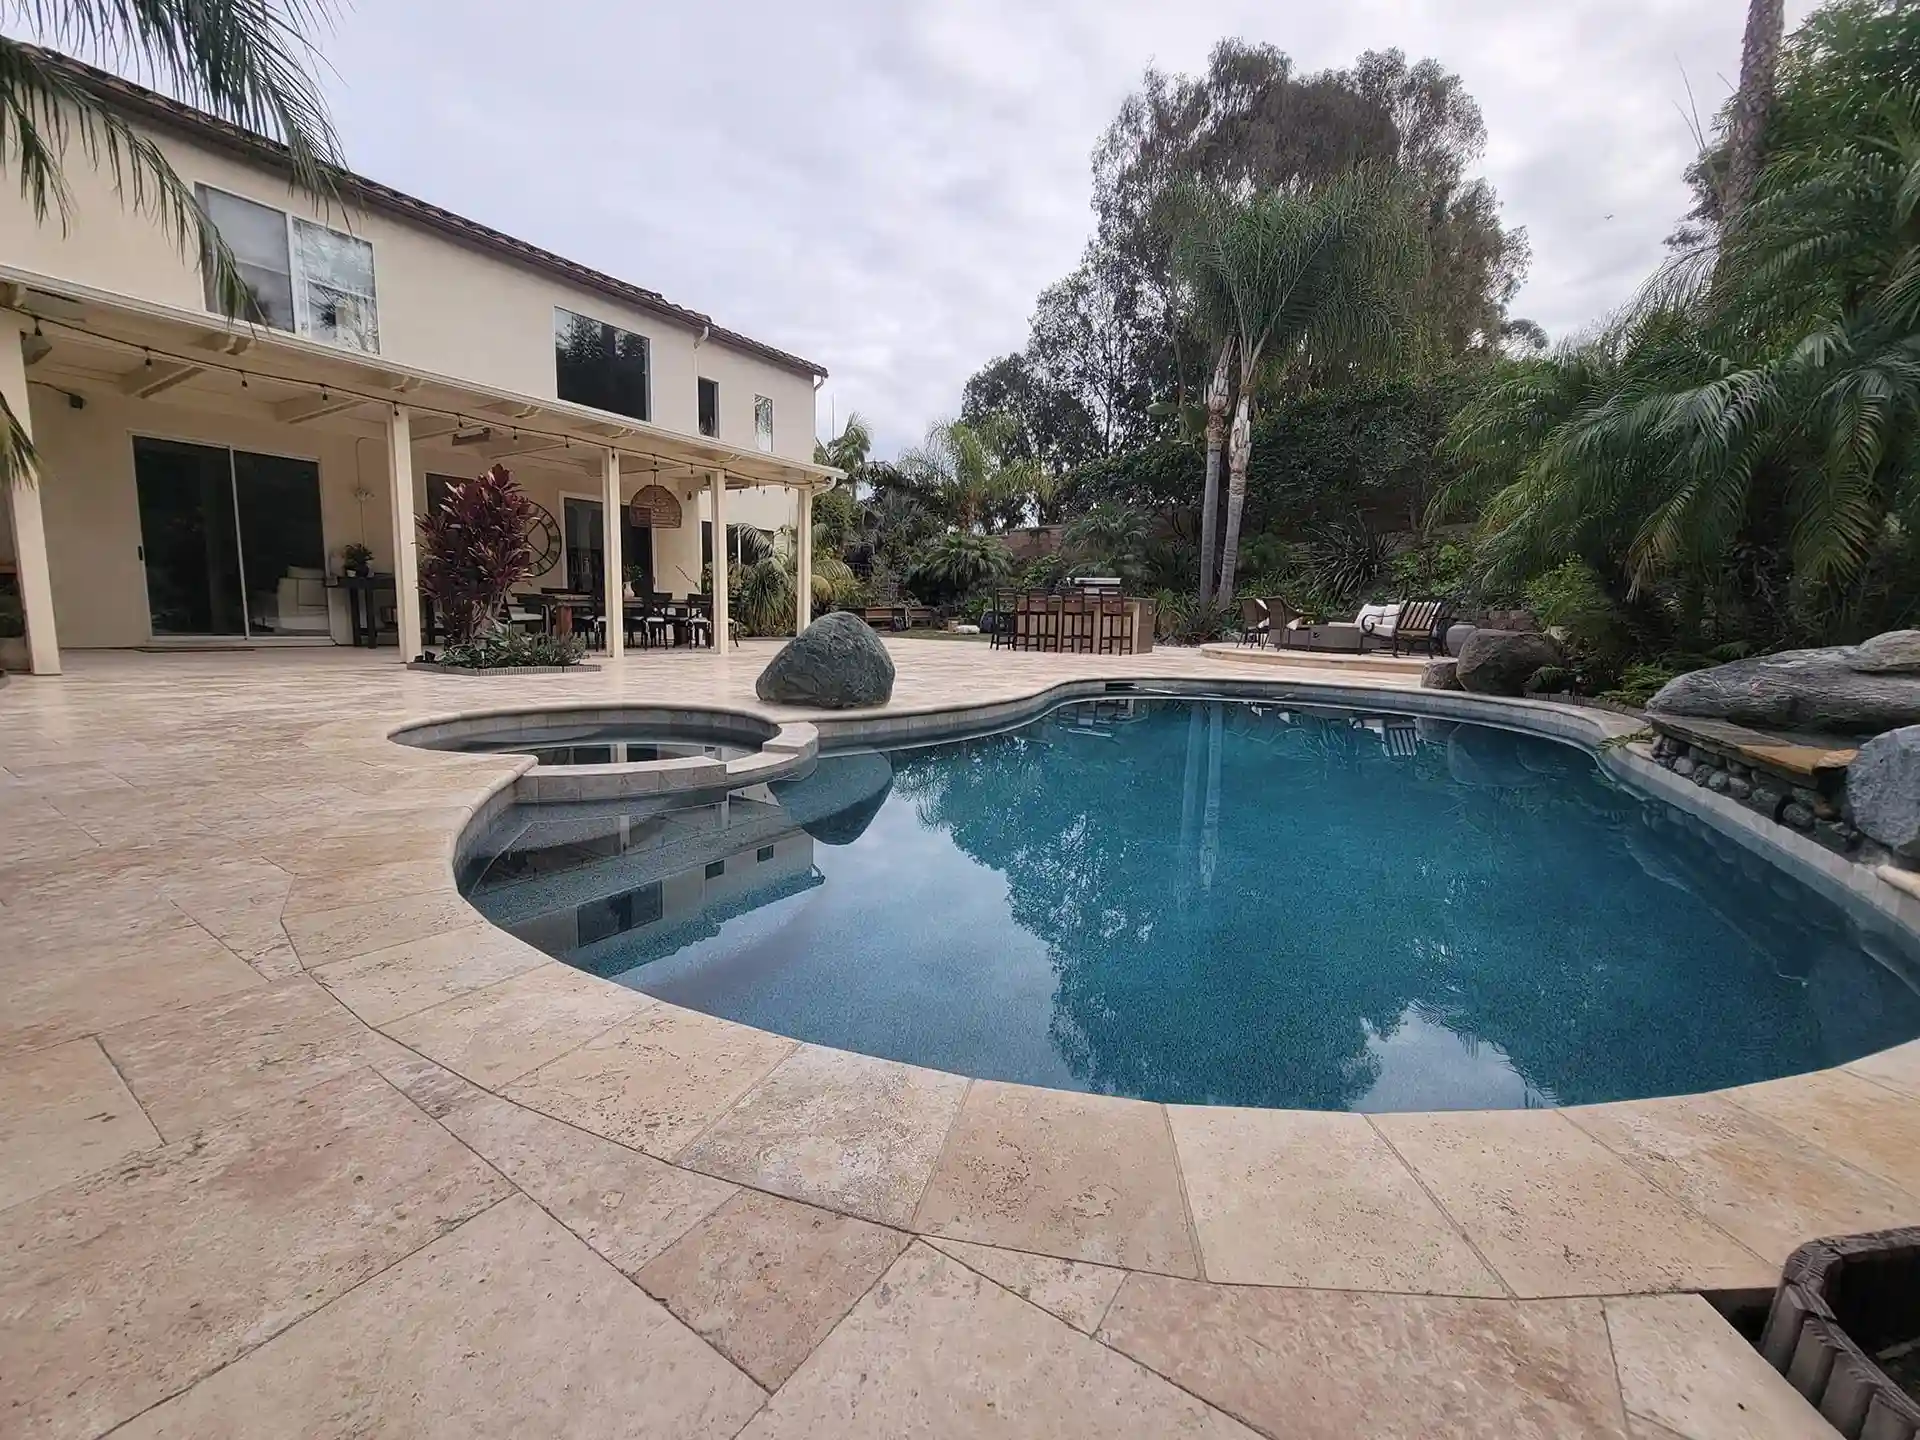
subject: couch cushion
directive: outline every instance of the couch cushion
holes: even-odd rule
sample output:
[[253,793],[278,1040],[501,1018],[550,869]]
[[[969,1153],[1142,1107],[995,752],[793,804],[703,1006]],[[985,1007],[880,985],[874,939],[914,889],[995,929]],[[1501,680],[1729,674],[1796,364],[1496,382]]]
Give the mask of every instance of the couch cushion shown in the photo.
[[1390,638],[1395,634],[1399,617],[1403,607],[1401,603],[1362,605],[1354,623],[1363,627],[1367,633],[1384,638]]

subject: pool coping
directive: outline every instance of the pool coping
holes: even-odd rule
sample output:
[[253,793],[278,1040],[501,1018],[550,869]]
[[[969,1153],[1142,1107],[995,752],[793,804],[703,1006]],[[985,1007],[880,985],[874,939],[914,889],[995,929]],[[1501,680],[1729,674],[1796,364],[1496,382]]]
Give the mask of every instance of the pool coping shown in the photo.
[[[1444,1277],[1371,1287],[1440,1294],[1580,1295],[1769,1289],[1785,1253],[1766,1253],[1718,1210],[1662,1187],[1660,1164],[1600,1137],[1704,1109],[1727,1113],[1784,1151],[1806,1149],[1807,1135],[1780,1120],[1800,1102],[1825,1107],[1836,1084],[1920,1106],[1920,1039],[1822,1071],[1700,1094],[1540,1110],[1417,1112],[1385,1114],[1182,1106],[981,1080],[798,1041],[642,996],[632,1016],[565,1054],[503,1077],[466,1070],[457,1045],[437,1046],[422,1018],[468,1005],[470,994],[373,1027],[504,1098],[685,1169],[942,1240],[992,1244],[1068,1262],[1247,1284],[1302,1283],[1244,1239],[1226,1240],[1203,1212],[1220,1201],[1220,1187],[1196,1202],[1190,1149],[1224,1125],[1255,1135],[1234,1206],[1253,1203],[1280,1178],[1300,1205],[1369,1206],[1374,1181],[1394,1188],[1403,1169],[1500,1288],[1486,1292]],[[1486,724],[1563,741],[1592,753],[1613,777],[1759,854],[1836,900],[1869,908],[1920,936],[1920,902],[1862,867],[1664,770],[1632,736],[1640,727],[1623,715],[1553,702],[1288,678],[1105,674],[1052,682],[991,703],[804,715],[816,753],[914,743],[1020,723],[1066,701],[1103,696],[1201,694],[1351,707]],[[1077,1146],[1116,1129],[1138,1131],[1149,1111],[1162,1117],[1152,1155],[1133,1156],[1139,1173],[1099,1181],[1124,1196],[1146,1188],[1176,1194],[1192,1261],[1131,1251],[1107,1216],[1051,1219],[1052,1232],[976,1215],[962,1224],[929,1207],[981,1105],[1045,1112],[1069,1166]],[[1553,1197],[1604,1156],[1609,1175],[1623,1160],[1646,1193],[1582,1202],[1581,1220],[1599,1226],[1578,1263],[1565,1268],[1502,1257],[1498,1216],[1459,1219],[1488,1195]],[[585,1104],[548,1077],[597,1047],[596,1093],[618,1096],[658,1087],[662,1064],[701,1066],[706,1056],[752,1052],[767,1056],[695,1131],[657,1142],[616,1102]],[[871,1169],[899,1158],[870,1155],[873,1132],[899,1128],[898,1098],[956,1091],[910,1207],[871,1198]],[[470,847],[516,795],[531,758],[496,778],[444,840],[448,888]],[[1333,1181],[1290,1157],[1304,1139],[1333,1130],[1389,1168],[1353,1192],[1352,1176]],[[824,1134],[807,1137],[808,1163],[796,1162],[791,1107],[766,1103],[798,1064],[810,1073],[802,1108],[835,1117]],[[1908,1178],[1904,1156],[1836,1156],[1842,1169],[1920,1196],[1920,1172]],[[552,985],[634,993],[527,947],[529,966]],[[1450,1144],[1472,1148],[1479,1171],[1461,1182],[1466,1199],[1433,1188]],[[1334,1218],[1315,1237],[1336,1273],[1350,1235],[1361,1250],[1360,1225]],[[774,724],[792,713],[717,705],[672,707],[699,721],[721,716]],[[1695,1228],[1682,1252],[1647,1259],[1648,1233],[1682,1220]],[[659,1029],[686,1032],[673,1046],[623,1049],[612,1036]],[[581,711],[618,716],[646,706],[510,706],[512,712]],[[501,712],[461,710],[393,727],[394,734]],[[838,1163],[817,1153],[824,1142],[844,1146]],[[1609,1213],[1624,1203],[1632,1224]],[[710,1137],[728,1133],[720,1155]]]

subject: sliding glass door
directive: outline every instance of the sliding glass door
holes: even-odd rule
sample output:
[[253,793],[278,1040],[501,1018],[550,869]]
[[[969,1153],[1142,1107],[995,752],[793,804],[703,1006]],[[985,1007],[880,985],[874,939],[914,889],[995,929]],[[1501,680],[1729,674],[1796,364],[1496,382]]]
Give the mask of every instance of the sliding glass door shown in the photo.
[[135,438],[135,473],[152,632],[156,636],[326,635],[325,552],[320,509],[318,468],[313,462],[171,441]]
[[[605,550],[603,506],[598,500],[563,496],[565,563],[565,583],[573,591],[601,595],[605,572]],[[635,594],[645,598],[653,582],[651,526],[635,526],[629,506],[620,510],[623,570],[629,575],[639,572],[633,586]]]

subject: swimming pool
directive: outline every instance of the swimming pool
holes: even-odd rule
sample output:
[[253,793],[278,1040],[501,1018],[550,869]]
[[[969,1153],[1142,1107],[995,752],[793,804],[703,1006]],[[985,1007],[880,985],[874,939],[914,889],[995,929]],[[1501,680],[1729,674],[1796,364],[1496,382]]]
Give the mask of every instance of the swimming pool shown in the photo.
[[1164,698],[1072,702],[1012,731],[920,748],[827,755],[810,775],[707,802],[515,807],[482,839],[463,879],[473,903],[497,923],[569,963],[673,1002],[798,1038],[968,1075],[1161,1101],[1344,1110],[1409,1110],[1579,1104],[1718,1088],[1837,1064],[1920,1035],[1920,956],[1906,931],[1839,907],[1765,860],[1610,779],[1583,750],[1486,726],[1278,702]]

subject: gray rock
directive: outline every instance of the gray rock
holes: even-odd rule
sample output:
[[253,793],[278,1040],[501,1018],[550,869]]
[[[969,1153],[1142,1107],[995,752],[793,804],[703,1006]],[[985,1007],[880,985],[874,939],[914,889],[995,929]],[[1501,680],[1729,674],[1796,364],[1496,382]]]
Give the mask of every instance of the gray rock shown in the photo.
[[1521,695],[1529,679],[1541,669],[1559,664],[1559,654],[1552,641],[1543,635],[1483,628],[1468,638],[1457,661],[1457,675],[1462,688],[1473,693],[1512,696]]
[[1850,646],[1789,652],[1736,662],[1679,676],[1656,694],[1647,706],[1648,714],[1717,719],[1765,729],[1809,730],[1832,733],[1867,734],[1920,722],[1920,674],[1860,672],[1849,664]]
[[793,780],[775,782],[771,789],[782,807],[799,826],[817,841],[835,846],[850,844],[861,836],[890,793],[895,772],[887,755],[872,750],[822,757],[807,775]]
[[1904,859],[1920,859],[1920,726],[1910,726],[1877,736],[1863,745],[1847,772],[1848,811],[1856,828]]
[[847,612],[833,612],[815,621],[799,636],[786,644],[757,678],[756,693],[763,702],[835,709],[882,705],[890,698],[896,671],[888,651],[864,620]]
[[1739,776],[1730,776],[1727,786],[1727,794],[1733,798],[1745,802],[1749,797],[1753,788],[1751,782],[1748,778]]
[[1849,668],[1862,673],[1897,673],[1920,674],[1920,630],[1909,629],[1882,633],[1850,649],[1847,660]]
[[1485,628],[1516,633],[1535,633],[1541,630],[1537,618],[1529,609],[1507,609],[1488,611]]
[[1708,774],[1706,781],[1707,788],[1717,793],[1727,793],[1730,783],[1730,778],[1725,770],[1714,770]]
[[1444,648],[1449,656],[1458,657],[1461,648],[1478,626],[1465,622],[1451,625],[1445,633]]
[[1786,800],[1784,792],[1776,786],[1756,783],[1752,787],[1745,803],[1751,808],[1771,819],[1777,819]]
[[1850,827],[1836,821],[1818,819],[1813,828],[1812,834],[1815,841],[1836,854],[1848,854],[1859,845],[1859,834]]
[[1457,661],[1453,659],[1434,659],[1426,662],[1423,668],[1421,683],[1422,688],[1451,691],[1457,691],[1462,688],[1457,677]]
[[1691,777],[1696,769],[1696,763],[1690,756],[1682,755],[1675,759],[1672,765],[1674,772],[1683,777]]
[[1815,817],[1811,809],[1795,801],[1789,801],[1780,812],[1780,822],[1794,829],[1805,831],[1811,831],[1815,823]]

